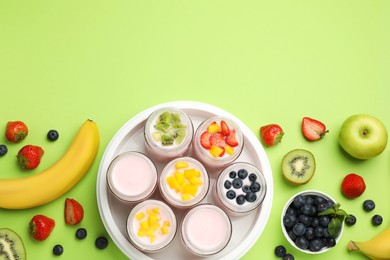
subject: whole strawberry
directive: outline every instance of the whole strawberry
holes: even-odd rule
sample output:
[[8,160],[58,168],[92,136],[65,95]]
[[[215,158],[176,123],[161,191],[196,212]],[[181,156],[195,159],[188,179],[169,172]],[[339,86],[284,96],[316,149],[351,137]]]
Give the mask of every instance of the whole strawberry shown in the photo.
[[353,173],[346,175],[342,182],[341,186],[341,190],[343,194],[347,197],[352,199],[358,197],[363,194],[366,188],[366,185],[363,178],[356,174]]
[[52,219],[46,216],[42,215],[35,215],[31,220],[29,224],[29,232],[31,236],[35,239],[39,241],[42,241],[46,239],[51,233],[55,226],[55,221]]
[[328,131],[323,123],[315,119],[310,118],[305,116],[302,120],[302,132],[305,138],[310,141],[316,141],[322,138]]
[[26,125],[26,124],[21,121],[11,121],[7,123],[5,137],[6,135],[7,140],[13,143],[17,143],[23,140],[28,134],[28,129]]
[[84,216],[84,211],[82,206],[79,202],[74,199],[68,198],[66,198],[65,203],[64,218],[65,216],[65,223],[69,225],[75,225],[79,224],[82,220]]
[[280,125],[276,124],[271,124],[267,125],[260,127],[260,135],[261,139],[265,145],[269,146],[273,146],[281,142],[284,132]]
[[41,159],[42,155],[43,157],[44,151],[41,147],[32,145],[26,145],[19,150],[17,157],[18,162],[21,167],[25,169],[35,169],[40,163]]

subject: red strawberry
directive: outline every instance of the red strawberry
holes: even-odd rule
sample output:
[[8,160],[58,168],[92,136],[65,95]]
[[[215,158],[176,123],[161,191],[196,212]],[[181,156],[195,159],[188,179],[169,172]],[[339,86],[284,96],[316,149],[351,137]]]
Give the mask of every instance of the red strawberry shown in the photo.
[[321,139],[328,131],[323,123],[317,120],[308,117],[304,117],[302,121],[302,130],[303,134],[307,140],[311,141],[315,141]]
[[41,147],[32,145],[26,145],[19,150],[17,157],[19,164],[25,169],[34,169],[40,164],[40,160],[44,153],[44,151]]
[[26,125],[26,124],[21,121],[13,121],[7,123],[6,131],[5,135],[8,140],[9,141],[13,143],[17,143],[23,140],[28,134],[28,129]]
[[31,236],[35,239],[39,241],[42,241],[46,239],[51,233],[55,226],[55,221],[52,219],[46,216],[42,215],[35,215],[31,220],[29,224],[29,232]]
[[217,132],[210,135],[209,141],[212,147],[213,146],[217,146],[221,148],[222,148],[226,145],[225,138],[221,132]]
[[202,133],[200,137],[200,142],[202,146],[206,149],[210,149],[211,147],[210,141],[209,140],[210,134],[206,131]]
[[227,124],[224,120],[221,120],[220,125],[221,123],[221,131],[224,136],[228,136],[230,134],[230,130]]
[[232,130],[231,130],[229,135],[227,136],[226,137],[226,143],[232,147],[234,147],[238,146],[238,142],[236,138],[236,133],[234,129]]
[[363,194],[364,190],[365,192],[366,186],[364,180],[362,177],[356,174],[351,173],[351,174],[346,175],[342,182],[341,186],[341,190],[343,194],[347,197],[352,199],[358,197]]
[[260,135],[262,140],[265,145],[269,146],[273,146],[281,142],[284,132],[280,125],[276,124],[271,124],[267,125],[260,127]]
[[65,216],[65,223],[69,225],[75,225],[79,224],[82,220],[84,216],[84,211],[82,206],[79,202],[75,200],[70,198],[66,198],[65,203],[64,218]]

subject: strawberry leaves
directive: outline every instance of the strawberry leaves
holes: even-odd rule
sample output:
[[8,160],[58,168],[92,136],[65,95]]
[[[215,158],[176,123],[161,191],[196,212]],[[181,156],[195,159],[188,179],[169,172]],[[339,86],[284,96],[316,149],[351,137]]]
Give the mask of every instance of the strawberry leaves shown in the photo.
[[329,235],[334,238],[336,238],[341,230],[344,219],[350,215],[344,211],[344,210],[340,208],[340,203],[336,203],[338,204],[335,204],[330,208],[318,214],[320,216],[327,216],[327,215],[331,218],[329,223],[328,226]]

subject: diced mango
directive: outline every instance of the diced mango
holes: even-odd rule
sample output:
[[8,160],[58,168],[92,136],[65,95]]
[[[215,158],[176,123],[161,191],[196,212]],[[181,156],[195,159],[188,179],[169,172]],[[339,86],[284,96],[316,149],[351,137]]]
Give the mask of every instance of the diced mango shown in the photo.
[[140,224],[141,228],[145,230],[149,228],[149,222],[147,220],[140,222]]
[[178,184],[180,185],[181,184],[184,182],[184,173],[180,172],[175,172],[174,175]]
[[227,144],[224,148],[226,152],[230,155],[232,155],[234,152],[234,148],[228,145]]
[[157,207],[152,209],[153,213],[158,214],[160,214],[160,208]]
[[190,185],[186,182],[183,182],[177,190],[177,192],[180,192],[181,193],[185,190],[186,186]]
[[175,165],[176,169],[180,169],[187,168],[189,166],[188,163],[188,162],[183,161],[179,161],[175,163]]
[[198,185],[188,185],[184,190],[184,192],[193,196],[196,196],[198,189]]
[[139,229],[137,235],[141,237],[144,237],[146,235],[146,231],[143,229]]
[[161,229],[161,233],[165,235],[169,233],[169,230],[167,226],[163,226]]
[[187,169],[189,170],[184,170],[184,175],[187,180],[191,179],[191,177],[196,176],[196,177],[200,177],[200,171],[198,171],[194,169]]
[[169,188],[175,189],[179,188],[179,185],[175,177],[176,176],[172,176],[172,175],[168,177],[167,176],[166,180],[168,184],[171,187]]
[[154,242],[156,237],[155,237],[154,233],[151,237],[150,235],[150,242],[153,243]]
[[212,146],[210,149],[210,153],[214,158],[215,156],[215,158],[220,156],[224,151],[224,149],[220,147],[216,146]]
[[171,226],[171,225],[170,221],[164,221],[163,226],[167,226],[167,227]]
[[145,216],[145,213],[144,212],[140,212],[136,214],[135,217],[138,221],[142,220]]
[[210,134],[214,133],[222,131],[221,130],[221,129],[219,125],[219,124],[214,121],[214,122],[209,125],[207,130],[209,134]]
[[183,201],[188,200],[189,200],[193,197],[191,195],[183,192],[181,195],[182,200],[185,200]]
[[201,179],[199,177],[193,176],[189,179],[189,182],[194,185],[199,185],[203,183]]
[[158,217],[155,213],[151,213],[153,214],[150,214],[148,218],[149,226],[151,226],[158,222]]

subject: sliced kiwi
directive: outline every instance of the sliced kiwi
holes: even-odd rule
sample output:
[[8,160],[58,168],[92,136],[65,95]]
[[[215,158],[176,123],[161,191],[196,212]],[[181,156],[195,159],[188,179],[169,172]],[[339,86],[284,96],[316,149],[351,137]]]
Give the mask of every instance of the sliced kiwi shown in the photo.
[[180,118],[180,114],[178,114],[167,112],[163,112],[158,118],[155,125],[154,124],[155,129],[159,131],[152,134],[155,141],[161,141],[162,146],[167,146],[171,145],[175,142],[179,145],[185,137],[186,133],[186,126],[182,123]]
[[165,134],[161,136],[161,141],[163,146],[165,146],[172,145],[174,143],[174,139],[171,135],[167,135]]
[[14,231],[10,229],[6,228],[0,228],[0,259],[21,260],[25,260],[26,258],[26,253],[24,245],[22,240],[18,234]]
[[288,181],[293,184],[297,185],[301,185],[306,183],[310,181],[313,176],[315,172],[316,165],[314,155],[309,151],[302,149],[296,149],[289,152],[283,157],[282,164],[282,169],[283,175],[286,179]]

